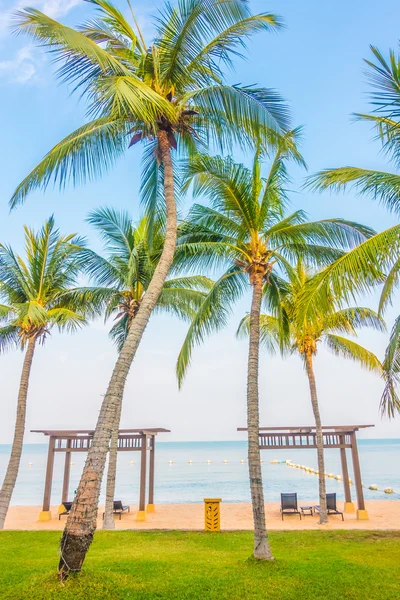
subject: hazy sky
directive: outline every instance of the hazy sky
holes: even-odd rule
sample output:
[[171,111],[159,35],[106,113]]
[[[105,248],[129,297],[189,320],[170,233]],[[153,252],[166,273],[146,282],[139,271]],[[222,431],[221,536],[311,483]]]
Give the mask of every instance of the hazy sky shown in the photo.
[[[369,56],[369,44],[377,45],[384,53],[398,44],[399,3],[394,0],[360,0],[327,2],[287,0],[276,1],[253,0],[254,10],[279,13],[288,27],[279,34],[258,36],[250,46],[251,60],[237,63],[229,78],[232,83],[255,84],[276,88],[291,102],[294,125],[304,125],[303,152],[311,173],[322,168],[349,165],[387,169],[388,165],[367,125],[351,122],[351,113],[368,110],[363,58]],[[23,223],[37,228],[53,212],[61,231],[84,233],[95,248],[100,249],[99,241],[83,221],[89,210],[104,205],[127,208],[134,216],[139,216],[138,193],[140,166],[140,147],[134,148],[100,181],[60,193],[57,188],[31,195],[24,206],[9,214],[7,203],[16,185],[56,142],[84,122],[85,105],[55,81],[52,68],[42,50],[33,46],[29,38],[10,35],[10,10],[29,4],[29,0],[0,0],[0,104],[1,126],[0,199],[0,240],[21,249]],[[174,371],[175,361],[185,333],[185,325],[171,318],[154,317],[147,329],[130,374],[125,394],[122,427],[159,426],[173,430],[168,440],[241,439],[235,428],[246,423],[246,342],[237,342],[234,335],[239,319],[249,310],[250,300],[248,295],[237,307],[228,328],[194,352],[192,365],[182,391],[178,392]],[[72,336],[53,334],[37,352],[33,366],[27,416],[27,430],[38,428],[93,428],[116,356],[101,321]],[[391,423],[380,419],[378,408],[382,385],[379,378],[320,349],[315,368],[324,424],[372,423],[377,426],[367,434],[371,437],[399,437],[400,418]],[[263,353],[261,363],[261,425],[309,425],[313,421],[305,373],[298,357],[283,362],[279,357],[270,358]],[[337,216],[360,221],[381,230],[396,222],[382,207],[349,193],[339,196],[306,194],[300,189],[305,173],[293,167],[292,206],[305,209],[313,219]],[[0,443],[9,443],[12,437],[22,355],[16,351],[0,357],[1,399]],[[30,4],[68,23],[80,23],[93,10],[81,0],[32,0]],[[162,4],[161,0],[132,1],[146,34],[152,35],[151,17]],[[359,340],[382,357],[387,339],[385,335],[365,331]],[[377,294],[362,302],[377,308]],[[393,309],[386,315],[389,329],[397,312]],[[37,435],[27,434],[26,441],[42,441]],[[116,2],[125,10],[125,1]]]

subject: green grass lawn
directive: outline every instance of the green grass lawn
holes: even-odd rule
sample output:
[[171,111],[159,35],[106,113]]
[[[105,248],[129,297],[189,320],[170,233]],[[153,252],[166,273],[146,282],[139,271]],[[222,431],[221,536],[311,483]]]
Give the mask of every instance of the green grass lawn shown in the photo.
[[276,559],[275,563],[259,563],[249,558],[252,546],[252,534],[248,532],[209,534],[197,532],[138,532],[130,531],[108,532],[98,531],[81,574],[70,577],[63,586],[58,583],[55,577],[59,532],[14,532],[2,531],[0,535],[0,599],[77,599],[94,600],[100,598],[120,599],[173,600],[249,600],[319,599],[326,600],[381,600],[400,599],[400,532],[337,531],[333,532],[276,532],[269,535]]

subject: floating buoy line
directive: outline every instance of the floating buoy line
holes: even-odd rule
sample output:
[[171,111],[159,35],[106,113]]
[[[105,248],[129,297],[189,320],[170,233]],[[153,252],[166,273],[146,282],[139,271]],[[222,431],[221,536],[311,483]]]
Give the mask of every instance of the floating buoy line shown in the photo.
[[[286,466],[303,470],[312,474],[319,475],[319,471],[307,466],[294,463],[289,460],[281,461],[273,460],[269,462],[272,464],[286,464]],[[378,488],[377,484],[373,484],[367,487],[369,490],[382,492],[387,494],[391,494],[400,495],[399,493],[394,491],[393,488],[389,487],[384,488],[383,490]],[[325,472],[324,475],[325,477],[339,481],[343,481],[343,477],[339,474],[337,475],[330,473]],[[354,484],[352,478],[348,479],[350,485]],[[365,487],[363,482],[361,486]]]

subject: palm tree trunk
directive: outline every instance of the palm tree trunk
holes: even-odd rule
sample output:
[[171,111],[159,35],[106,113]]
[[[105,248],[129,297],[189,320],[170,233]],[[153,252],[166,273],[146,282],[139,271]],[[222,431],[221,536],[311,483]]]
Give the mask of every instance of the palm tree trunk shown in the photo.
[[323,434],[318,402],[317,391],[313,367],[313,356],[311,350],[305,353],[305,359],[306,369],[309,381],[310,393],[316,428],[316,434],[317,454],[319,477],[319,489],[320,511],[320,523],[328,523],[326,499],[325,466],[324,461]]
[[164,168],[164,190],[167,220],[164,247],[159,262],[125,342],[116,362],[106,394],[103,400],[91,446],[89,450],[75,499],[62,536],[60,548],[59,577],[64,580],[71,571],[80,571],[87,552],[91,544],[96,526],[100,488],[110,441],[113,429],[120,426],[116,421],[116,415],[122,400],[125,385],[129,370],[152,312],[156,305],[173,260],[176,245],[177,229],[177,220],[174,187],[173,167],[168,138],[166,131],[159,131],[158,138],[159,149]]
[[117,409],[115,426],[112,433],[110,445],[107,474],[106,495],[105,512],[104,514],[103,529],[115,529],[115,524],[113,510],[113,505],[115,493],[115,489],[117,465],[118,439],[119,435],[119,428],[122,405],[122,401]]
[[0,493],[0,529],[3,529],[8,510],[18,474],[23,446],[26,414],[26,406],[30,374],[35,348],[36,338],[32,337],[28,341],[27,349],[25,354],[20,382],[17,406],[17,411],[12,449],[6,473]]
[[254,558],[264,560],[274,560],[267,536],[265,518],[265,511],[259,443],[259,393],[258,389],[259,367],[260,321],[260,315],[263,279],[261,274],[256,274],[252,280],[253,292],[250,319],[250,331],[248,365],[247,396],[248,455],[250,485],[254,526]]

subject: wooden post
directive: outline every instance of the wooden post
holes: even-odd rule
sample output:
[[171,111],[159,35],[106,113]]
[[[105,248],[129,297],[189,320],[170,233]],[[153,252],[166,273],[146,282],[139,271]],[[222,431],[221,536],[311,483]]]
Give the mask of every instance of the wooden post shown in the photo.
[[146,486],[147,464],[147,435],[142,433],[141,458],[140,483],[139,508],[136,518],[139,521],[144,521],[146,518],[145,504],[146,494]]
[[71,444],[71,439],[67,439],[65,456],[64,473],[63,484],[62,495],[62,503],[69,500],[68,499],[69,486],[70,474],[71,452],[70,450]]
[[363,492],[362,487],[361,473],[357,445],[356,436],[355,432],[351,432],[351,445],[352,459],[353,465],[358,507],[357,514],[357,519],[362,520],[368,520],[368,513],[365,507]]
[[42,511],[39,516],[39,521],[47,521],[51,520],[50,504],[52,483],[53,474],[54,458],[55,436],[50,436],[49,440],[48,455],[46,473],[44,494]]
[[150,449],[149,472],[149,483],[148,500],[148,504],[146,509],[149,514],[155,511],[154,500],[154,488],[155,466],[155,435],[153,434],[150,438]]
[[[354,503],[352,502],[350,484],[346,453],[346,448],[341,446],[340,452],[342,471],[342,475],[343,479],[345,496],[344,512],[349,513],[354,513],[355,511]],[[339,438],[341,444],[345,445],[346,441],[345,435],[340,435]]]

